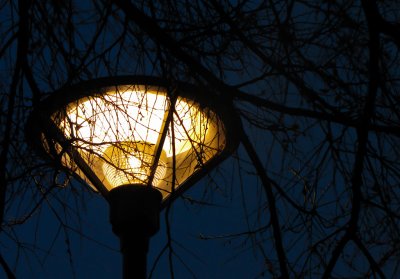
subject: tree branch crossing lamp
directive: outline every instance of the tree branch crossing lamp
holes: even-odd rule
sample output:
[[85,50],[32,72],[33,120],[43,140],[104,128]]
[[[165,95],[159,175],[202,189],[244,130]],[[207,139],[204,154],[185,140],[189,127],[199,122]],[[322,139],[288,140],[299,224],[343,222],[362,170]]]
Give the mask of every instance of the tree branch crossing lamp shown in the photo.
[[95,191],[99,192],[108,200],[110,207],[110,220],[114,232],[120,239],[124,263],[124,278],[146,278],[146,257],[149,238],[159,230],[159,211],[229,155],[237,146],[232,125],[239,123],[234,115],[232,107],[223,103],[220,99],[189,85],[177,83],[172,87],[162,80],[150,77],[125,77],[94,79],[55,92],[41,103],[41,107],[33,111],[27,125],[27,136],[47,157],[87,184]]

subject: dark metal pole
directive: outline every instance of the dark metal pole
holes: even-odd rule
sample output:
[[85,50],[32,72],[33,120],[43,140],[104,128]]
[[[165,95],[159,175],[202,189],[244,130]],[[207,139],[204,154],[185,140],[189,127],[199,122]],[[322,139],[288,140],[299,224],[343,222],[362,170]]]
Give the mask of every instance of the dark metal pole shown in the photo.
[[147,269],[146,271],[147,263],[147,256],[149,240],[149,237],[141,235],[133,235],[125,237],[120,236],[121,250],[123,257],[123,278],[125,279],[132,278],[145,279],[147,275]]
[[159,229],[159,215],[162,198],[161,192],[153,188],[141,185],[123,185],[110,191],[107,197],[110,205],[110,220],[114,233],[120,238],[121,252],[123,256],[123,279],[145,279],[147,275],[146,271],[147,263],[147,254],[150,237],[156,233]]

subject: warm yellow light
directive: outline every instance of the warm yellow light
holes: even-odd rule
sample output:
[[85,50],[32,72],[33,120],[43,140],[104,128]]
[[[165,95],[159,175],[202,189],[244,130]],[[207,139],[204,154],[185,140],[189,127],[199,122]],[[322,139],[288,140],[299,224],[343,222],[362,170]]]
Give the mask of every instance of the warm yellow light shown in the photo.
[[[79,145],[84,148],[89,148],[97,152],[102,153],[109,145],[103,143],[113,143],[121,141],[146,142],[156,145],[165,117],[166,111],[168,111],[170,105],[165,94],[156,91],[148,90],[139,86],[134,90],[131,89],[108,92],[100,98],[95,99],[91,98],[82,102],[77,106],[72,107],[68,113],[68,119],[74,124],[73,129],[68,131],[80,140]],[[193,142],[199,142],[200,136],[202,115],[197,108],[183,99],[179,99],[176,104],[175,110],[179,118],[174,120],[175,148],[175,155],[184,152],[191,148]],[[171,134],[168,134],[164,142],[163,149],[169,157],[173,155]],[[64,127],[69,129],[69,126]]]
[[[145,185],[149,182],[148,179],[154,163],[154,159],[155,149],[153,145],[141,142],[124,142],[114,146],[110,146],[105,150],[104,154],[106,162],[104,163],[102,168],[106,179],[113,187],[117,187],[121,185],[132,184],[141,184]],[[165,176],[166,170],[166,157],[165,152],[162,152],[159,160],[157,164],[157,168],[152,183],[156,187],[160,180]]]
[[[69,104],[63,115],[57,114],[52,115],[78,154],[108,191],[121,185],[130,184],[150,184],[158,189],[166,196],[198,170],[209,160],[224,149],[225,145],[224,127],[217,116],[211,111],[204,108],[200,109],[199,105],[182,97],[178,97],[173,107],[165,89],[158,87],[135,85],[128,86],[108,87],[104,92],[77,100]],[[88,183],[94,187],[82,170],[71,165],[72,160],[67,153],[63,153],[62,163],[71,169]],[[159,158],[155,157],[162,138],[162,131],[166,131]],[[172,121],[165,128],[168,117],[172,112]],[[153,179],[149,183],[149,176],[155,171]],[[175,154],[175,163],[171,160]]]

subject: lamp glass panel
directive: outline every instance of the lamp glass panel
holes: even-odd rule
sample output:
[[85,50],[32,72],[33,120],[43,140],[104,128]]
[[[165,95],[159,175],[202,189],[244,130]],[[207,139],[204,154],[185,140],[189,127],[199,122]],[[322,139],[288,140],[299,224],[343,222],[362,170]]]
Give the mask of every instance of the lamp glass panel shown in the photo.
[[[107,190],[126,184],[151,184],[162,192],[164,197],[176,189],[192,175],[198,171],[212,158],[225,148],[224,127],[217,115],[207,108],[200,108],[199,104],[184,98],[178,97],[173,107],[164,88],[139,85],[124,86],[104,88],[97,94],[77,100],[69,104],[64,111],[55,113],[52,118],[65,137],[69,141],[74,152],[77,152],[98,178]],[[92,181],[79,169],[76,174],[94,188]],[[162,140],[163,130],[167,130],[160,155],[156,158],[157,149]],[[61,163],[68,168],[80,168],[64,158]],[[172,113],[172,119],[166,128],[168,113]],[[63,152],[61,146],[56,144],[56,149],[59,153]],[[175,156],[175,173],[173,167],[172,156]],[[152,181],[148,180],[154,172]]]

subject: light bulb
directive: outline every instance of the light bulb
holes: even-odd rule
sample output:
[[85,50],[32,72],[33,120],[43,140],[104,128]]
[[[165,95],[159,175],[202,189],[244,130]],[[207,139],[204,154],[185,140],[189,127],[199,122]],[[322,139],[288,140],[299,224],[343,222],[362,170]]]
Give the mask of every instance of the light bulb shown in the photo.
[[[105,161],[102,167],[104,176],[113,188],[123,185],[132,184],[140,184],[147,185],[151,171],[154,159],[155,149],[154,144],[143,142],[123,142],[118,144],[112,145],[107,148],[104,153],[104,159]],[[153,186],[157,186],[161,179],[165,176],[166,170],[166,156],[164,151],[162,151],[152,183]]]

